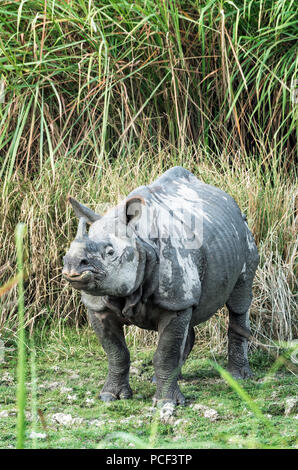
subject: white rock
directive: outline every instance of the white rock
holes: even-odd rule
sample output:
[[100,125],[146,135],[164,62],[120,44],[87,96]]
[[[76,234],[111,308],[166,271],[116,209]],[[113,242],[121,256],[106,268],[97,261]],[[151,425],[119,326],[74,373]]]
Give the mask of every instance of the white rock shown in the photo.
[[161,407],[160,412],[160,416],[161,420],[165,421],[165,422],[169,420],[173,415],[174,414],[175,406],[173,403],[169,402],[167,402]]
[[86,398],[86,405],[88,406],[92,406],[95,402],[96,401],[92,398]]
[[77,400],[77,395],[72,395],[68,394],[67,399],[69,402],[73,402],[73,401]]
[[0,418],[5,418],[9,417],[9,412],[6,410],[2,410],[4,411],[0,411]]
[[297,403],[297,398],[289,398],[286,400],[285,407],[285,416],[287,416],[291,414],[291,413],[294,409]]
[[60,389],[60,392],[63,393],[67,393],[72,392],[73,389],[69,387],[65,387],[63,385]]
[[216,421],[218,418],[218,412],[214,409],[208,407],[208,406],[200,404],[196,404],[193,406],[193,410],[196,410],[202,413],[205,418],[210,419],[210,421]]
[[83,420],[82,418],[74,418],[69,414],[60,413],[56,413],[52,415],[51,416],[52,421],[62,425],[69,426],[76,424],[80,424],[84,421]]
[[46,438],[46,434],[44,433],[37,433],[33,431],[32,431],[29,436],[30,439],[44,439]]
[[0,383],[3,382],[1,383],[6,383],[12,385],[14,382],[13,376],[8,372],[4,372],[4,373],[0,379]]
[[52,390],[59,388],[61,385],[61,383],[60,382],[45,382],[41,384],[37,387],[44,389],[42,388]]

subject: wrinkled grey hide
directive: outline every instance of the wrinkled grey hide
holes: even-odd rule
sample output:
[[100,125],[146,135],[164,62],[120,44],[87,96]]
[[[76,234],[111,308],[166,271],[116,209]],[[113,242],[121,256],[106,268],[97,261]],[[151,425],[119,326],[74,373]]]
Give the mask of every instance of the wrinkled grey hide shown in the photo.
[[[156,388],[155,401],[182,404],[184,399],[177,382],[181,367],[192,348],[194,341],[194,326],[209,319],[224,304],[228,306],[230,321],[229,325],[228,368],[235,378],[244,378],[251,375],[247,355],[247,337],[249,333],[248,313],[252,298],[252,284],[259,257],[253,237],[247,226],[246,220],[233,198],[223,191],[200,181],[192,174],[181,167],[173,167],[150,185],[137,188],[127,198],[102,217],[73,199],[69,199],[79,220],[77,235],[64,259],[63,276],[76,288],[82,291],[82,300],[87,308],[90,321],[107,355],[109,366],[108,377],[99,397],[106,401],[130,397],[132,393],[129,383],[129,354],[123,333],[123,325],[134,325],[159,332],[158,346],[154,358]],[[86,223],[91,225],[87,234]]]

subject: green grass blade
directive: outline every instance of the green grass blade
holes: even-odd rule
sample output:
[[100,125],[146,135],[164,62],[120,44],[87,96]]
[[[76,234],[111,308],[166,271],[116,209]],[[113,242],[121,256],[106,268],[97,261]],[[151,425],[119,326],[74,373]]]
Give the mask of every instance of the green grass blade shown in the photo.
[[25,430],[25,415],[26,393],[25,385],[26,367],[25,333],[24,320],[24,293],[23,278],[24,274],[23,261],[23,244],[26,227],[23,223],[19,223],[16,228],[16,239],[17,259],[18,281],[18,353],[17,376],[17,441],[16,446],[19,450],[24,448]]

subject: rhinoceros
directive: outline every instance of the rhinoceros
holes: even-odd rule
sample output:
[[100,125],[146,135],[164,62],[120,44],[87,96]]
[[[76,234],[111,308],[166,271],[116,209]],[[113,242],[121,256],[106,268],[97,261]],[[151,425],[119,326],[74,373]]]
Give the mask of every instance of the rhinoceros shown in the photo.
[[[79,221],[76,236],[64,258],[63,276],[73,288],[80,290],[82,302],[86,306],[89,319],[108,358],[108,376],[99,396],[104,401],[129,398],[133,395],[129,382],[130,355],[126,344],[123,329],[123,325],[135,325],[144,329],[158,331],[158,345],[153,359],[156,387],[154,402],[158,404],[170,403],[184,405],[185,399],[178,384],[181,368],[192,349],[195,339],[194,326],[206,321],[226,303],[229,313],[228,344],[228,370],[237,380],[251,376],[247,353],[247,338],[249,334],[249,310],[252,299],[252,283],[259,260],[257,248],[246,221],[234,199],[224,191],[199,180],[189,171],[181,167],[173,167],[147,186],[141,186],[134,190],[122,201],[102,216],[96,213],[73,198],[68,198]],[[89,233],[86,224],[90,224]]]

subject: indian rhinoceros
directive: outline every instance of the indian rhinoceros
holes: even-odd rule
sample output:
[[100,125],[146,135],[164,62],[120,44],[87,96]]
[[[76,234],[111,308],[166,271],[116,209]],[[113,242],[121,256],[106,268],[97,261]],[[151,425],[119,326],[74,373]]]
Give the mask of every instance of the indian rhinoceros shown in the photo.
[[[173,167],[149,185],[139,187],[103,216],[97,214],[71,197],[69,201],[79,219],[77,234],[64,258],[63,276],[75,288],[81,291],[82,301],[87,308],[89,319],[107,355],[109,368],[107,378],[99,397],[105,402],[133,396],[129,381],[130,356],[123,332],[123,325],[136,325],[141,328],[158,331],[158,344],[153,361],[155,372],[156,390],[154,401],[160,403],[184,404],[185,399],[178,386],[180,371],[194,344],[194,326],[206,321],[226,303],[229,313],[228,344],[228,369],[235,378],[245,378],[251,375],[247,354],[247,337],[249,330],[249,309],[252,298],[252,285],[259,258],[256,244],[243,215],[233,198],[224,191],[198,180],[192,173],[181,167]],[[90,223],[89,234],[85,226]]]

